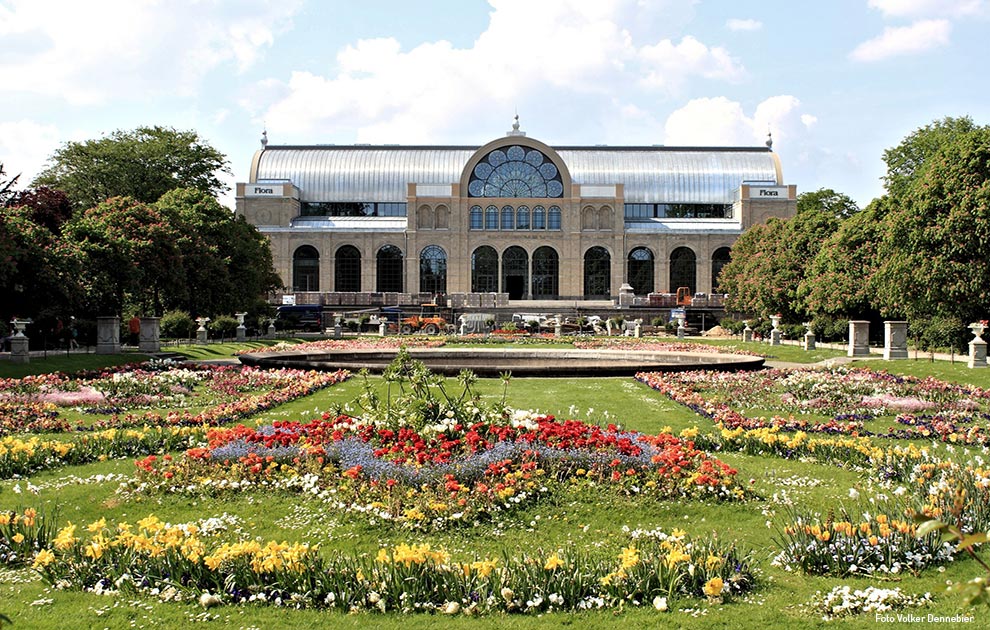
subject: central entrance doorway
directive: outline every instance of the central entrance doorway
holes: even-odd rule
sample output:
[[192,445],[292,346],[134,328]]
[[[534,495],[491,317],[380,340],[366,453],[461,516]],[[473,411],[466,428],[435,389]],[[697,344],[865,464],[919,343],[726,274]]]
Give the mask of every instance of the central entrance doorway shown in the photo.
[[522,275],[512,275],[505,278],[505,291],[508,295],[510,300],[518,300],[522,299],[525,292],[526,278]]
[[528,254],[522,247],[512,246],[503,251],[503,269],[502,282],[503,292],[508,293],[510,301],[524,299],[528,282],[528,269],[529,265]]

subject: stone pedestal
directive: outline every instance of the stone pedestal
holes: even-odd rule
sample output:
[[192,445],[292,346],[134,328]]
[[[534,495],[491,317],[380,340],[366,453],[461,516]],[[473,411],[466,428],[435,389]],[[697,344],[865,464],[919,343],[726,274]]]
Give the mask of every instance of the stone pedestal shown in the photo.
[[772,329],[770,332],[770,345],[777,346],[781,345],[781,331],[777,329]]
[[814,333],[809,330],[804,336],[803,348],[807,351],[816,350],[816,337]]
[[340,324],[341,323],[338,323],[334,325],[333,332],[333,338],[336,339],[340,339],[342,336],[342,328]]
[[633,306],[635,298],[633,287],[626,282],[619,287],[618,304],[619,308],[627,308]]
[[25,364],[30,363],[29,342],[29,338],[19,333],[9,339],[10,347],[10,362],[14,364]]
[[97,317],[97,335],[96,354],[120,354],[121,350],[120,333],[120,318],[115,316],[109,317]]
[[379,336],[383,337],[386,336],[387,326],[385,322],[380,322],[378,328],[378,332]]
[[678,324],[676,332],[678,339],[685,339],[685,321],[682,317],[678,319]]
[[969,344],[969,357],[968,366],[971,368],[980,368],[987,367],[987,343],[983,340],[981,336],[987,327],[987,323],[985,321],[972,324],[969,327],[975,337]]
[[742,338],[743,342],[753,342],[753,329],[747,324],[742,332]]
[[637,338],[641,338],[642,336],[642,325],[640,321],[635,322],[634,331],[634,337]]
[[849,320],[849,336],[847,356],[852,357],[867,357],[870,355],[869,342],[869,322],[861,320]]
[[883,359],[888,360],[905,359],[909,358],[907,343],[907,321],[884,321],[885,341]]
[[269,323],[267,329],[266,338],[270,339],[274,339],[276,335],[276,331],[274,323]]
[[247,312],[241,312],[239,313],[235,313],[238,323],[236,330],[236,341],[241,342],[246,341],[246,327],[244,323]]
[[140,317],[139,350],[143,352],[148,352],[150,353],[159,352],[161,348],[160,337],[160,318],[156,317]]
[[197,324],[199,324],[196,333],[197,343],[203,344],[207,343],[208,333],[206,325],[211,319],[207,317],[201,317],[196,319]]
[[562,327],[559,323],[555,325],[554,330],[554,336],[557,337],[561,337],[562,335]]

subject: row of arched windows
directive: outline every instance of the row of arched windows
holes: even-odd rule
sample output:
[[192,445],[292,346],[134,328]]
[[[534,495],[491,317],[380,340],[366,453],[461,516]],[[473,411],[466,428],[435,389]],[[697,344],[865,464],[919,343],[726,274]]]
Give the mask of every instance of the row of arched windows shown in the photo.
[[[500,255],[492,246],[480,246],[471,254],[471,293],[508,293],[510,299],[559,297],[559,254],[550,246],[539,247],[533,252],[532,261],[524,248],[517,246],[507,247]],[[611,279],[611,255],[605,247],[593,246],[586,251],[583,258],[583,290],[585,299],[606,298],[612,294]],[[419,261],[419,293],[447,293],[447,253],[442,247],[431,245],[421,251]],[[404,292],[403,252],[394,245],[385,245],[376,252],[376,292]],[[334,292],[360,292],[362,284],[361,252],[353,245],[344,245],[337,249],[334,258]],[[648,247],[636,247],[627,256],[627,280],[636,295],[645,295],[656,290],[655,276],[655,256]],[[298,248],[293,255],[293,291],[319,291],[319,253],[313,246],[305,245]],[[686,247],[678,247],[671,252],[669,262],[669,284],[671,290],[687,286],[693,294],[696,290],[697,261],[694,251]],[[721,269],[731,260],[729,247],[716,249],[712,257],[712,288],[717,288]]]
[[541,205],[536,205],[531,209],[525,205],[515,207],[508,205],[504,206],[500,209],[494,205],[489,205],[483,210],[481,206],[475,205],[469,210],[469,226],[471,230],[499,230],[503,231],[520,230],[561,230],[561,210],[559,206],[553,205],[547,208]]

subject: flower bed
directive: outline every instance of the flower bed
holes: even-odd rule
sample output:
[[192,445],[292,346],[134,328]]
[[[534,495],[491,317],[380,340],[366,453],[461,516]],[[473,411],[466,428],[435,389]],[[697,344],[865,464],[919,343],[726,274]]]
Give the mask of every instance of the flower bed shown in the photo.
[[746,558],[716,539],[693,541],[681,532],[633,532],[626,546],[613,555],[603,552],[591,554],[570,549],[500,557],[468,556],[458,560],[428,544],[402,544],[382,549],[374,556],[338,553],[327,557],[307,543],[223,539],[212,535],[199,523],[171,525],[151,516],[135,523],[108,524],[104,518],[83,528],[70,524],[57,531],[33,556],[33,566],[54,586],[106,593],[118,590],[152,592],[171,600],[197,600],[204,605],[251,602],[298,608],[335,608],[343,611],[436,612],[452,615],[496,612],[538,613],[651,604],[663,611],[674,599],[686,597],[722,602],[752,590],[755,578]]

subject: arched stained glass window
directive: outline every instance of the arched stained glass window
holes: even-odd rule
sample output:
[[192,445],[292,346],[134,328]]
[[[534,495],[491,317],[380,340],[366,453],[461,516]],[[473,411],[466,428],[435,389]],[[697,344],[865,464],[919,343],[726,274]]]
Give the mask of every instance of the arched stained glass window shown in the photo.
[[696,292],[696,255],[692,250],[686,247],[678,247],[671,252],[670,259],[670,292],[676,292],[678,288],[687,287],[692,295]]
[[559,296],[559,257],[556,251],[548,246],[543,246],[534,251],[532,263],[532,293],[533,299],[542,299],[555,298]]
[[717,292],[719,288],[719,280],[722,270],[731,260],[730,248],[726,247],[715,249],[712,256],[712,275],[711,284],[713,292]]
[[514,209],[510,206],[507,205],[502,208],[501,215],[501,230],[512,230],[514,226]]
[[293,257],[293,291],[319,291],[319,278],[320,260],[319,253],[313,246],[305,245],[295,250]]
[[645,295],[654,291],[654,255],[650,249],[643,247],[632,249],[628,257],[628,274],[627,281],[633,288],[634,295]]
[[401,250],[393,245],[385,245],[377,251],[377,279],[376,292],[403,292],[403,255]]
[[607,298],[610,294],[610,254],[604,247],[596,246],[588,249],[584,256],[584,290],[585,298]]
[[420,293],[442,294],[446,292],[447,270],[447,254],[440,246],[432,245],[423,249],[420,256]]
[[557,206],[551,206],[548,213],[548,230],[561,230],[561,209]]
[[524,205],[517,208],[516,213],[516,229],[522,230],[526,230],[530,229],[530,209]]
[[498,291],[498,254],[494,248],[487,246],[482,246],[473,251],[471,263],[471,291],[475,293],[494,293]]
[[476,205],[471,207],[470,212],[470,230],[480,230],[484,227],[482,207]]
[[544,207],[538,205],[533,208],[533,217],[532,226],[534,230],[546,230],[546,212]]
[[361,256],[359,250],[351,245],[344,245],[337,250],[335,256],[335,274],[334,290],[338,292],[359,292],[361,288]]
[[499,216],[497,207],[493,205],[486,207],[485,214],[485,230],[498,230],[498,222]]
[[514,246],[507,248],[502,254],[502,292],[509,294],[509,299],[514,300],[523,299],[528,285],[528,253],[521,247]]
[[468,191],[470,197],[496,197],[559,198],[563,196],[563,186],[559,169],[548,157],[539,150],[514,145],[503,149],[495,149],[479,161],[472,171],[469,182]]

